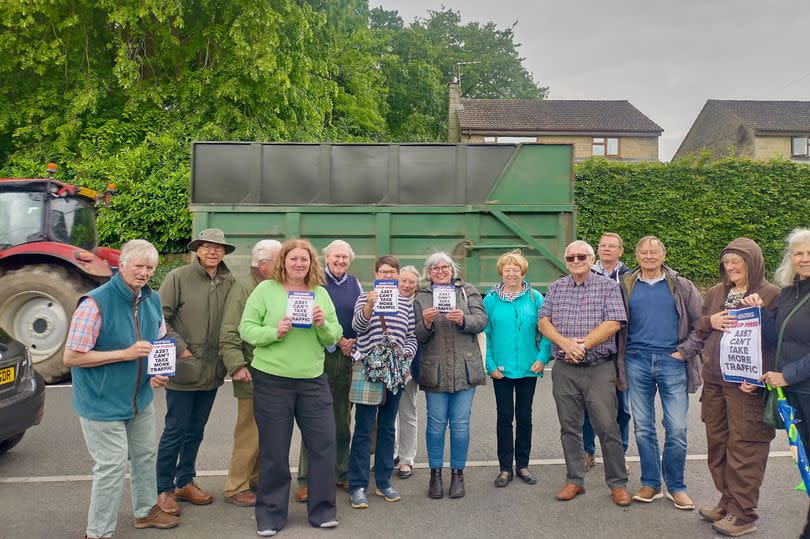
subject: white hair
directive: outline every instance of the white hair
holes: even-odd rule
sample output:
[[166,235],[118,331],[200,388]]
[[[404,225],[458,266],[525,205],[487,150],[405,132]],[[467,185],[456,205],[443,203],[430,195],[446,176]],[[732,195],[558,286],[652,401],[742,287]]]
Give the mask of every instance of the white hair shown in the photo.
[[575,240],[568,245],[564,252],[566,256],[570,248],[577,247],[582,247],[586,249],[587,253],[590,257],[595,257],[595,253],[593,247],[588,243],[582,240]]
[[355,254],[350,245],[346,241],[342,240],[334,240],[324,248],[322,252],[324,257],[328,256],[331,250],[336,247],[345,247],[349,253],[350,261],[353,261],[355,258]]
[[400,270],[400,274],[407,272],[411,273],[416,277],[417,283],[421,278],[421,276],[418,270],[415,266],[411,265],[403,266]]
[[281,244],[278,240],[267,239],[261,240],[254,245],[251,252],[251,267],[258,267],[260,260],[271,258],[270,253],[275,250],[277,255],[279,249],[281,248]]
[[423,270],[423,278],[428,281],[431,281],[430,270],[441,262],[443,262],[450,266],[452,274],[451,279],[459,277],[460,269],[457,263],[445,252],[440,251],[432,254],[426,259]]
[[130,261],[137,260],[145,260],[150,264],[156,267],[159,261],[159,254],[155,247],[148,241],[143,239],[135,239],[127,242],[121,248],[119,259],[119,267],[125,267]]
[[774,278],[778,285],[785,287],[792,285],[797,275],[791,260],[791,252],[796,246],[801,245],[810,244],[810,228],[795,228],[789,235],[786,240],[787,243],[782,261],[775,273]]

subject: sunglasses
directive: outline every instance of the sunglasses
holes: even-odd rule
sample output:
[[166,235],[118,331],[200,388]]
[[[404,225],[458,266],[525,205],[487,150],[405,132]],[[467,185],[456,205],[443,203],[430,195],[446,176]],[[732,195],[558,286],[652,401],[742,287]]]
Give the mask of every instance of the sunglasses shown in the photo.
[[584,261],[590,256],[586,254],[578,254],[576,255],[569,255],[564,257],[567,262],[574,262],[574,260],[583,261]]

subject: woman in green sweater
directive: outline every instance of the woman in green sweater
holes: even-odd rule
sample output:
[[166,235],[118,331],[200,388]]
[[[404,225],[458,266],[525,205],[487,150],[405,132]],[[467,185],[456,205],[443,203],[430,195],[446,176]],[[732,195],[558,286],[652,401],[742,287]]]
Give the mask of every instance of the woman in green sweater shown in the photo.
[[[333,303],[325,289],[321,285],[323,272],[314,249],[308,241],[294,238],[283,244],[274,268],[272,278],[259,284],[247,300],[239,329],[241,339],[256,347],[250,369],[254,384],[254,412],[259,432],[260,459],[258,488],[255,508],[258,536],[273,536],[286,524],[291,477],[289,469],[289,451],[294,419],[301,430],[303,442],[308,449],[310,477],[307,506],[309,522],[314,527],[336,527],[335,428],[332,407],[332,398],[324,368],[324,347],[336,344],[342,334]],[[294,302],[297,308],[292,317],[287,313],[289,302]]]

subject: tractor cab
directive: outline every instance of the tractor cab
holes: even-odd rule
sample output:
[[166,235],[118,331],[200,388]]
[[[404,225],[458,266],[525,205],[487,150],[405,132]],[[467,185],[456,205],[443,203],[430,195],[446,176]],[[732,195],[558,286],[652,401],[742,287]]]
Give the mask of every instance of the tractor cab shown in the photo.
[[51,242],[67,244],[92,252],[97,247],[98,239],[96,224],[95,202],[97,194],[93,191],[43,179],[32,179],[28,180],[0,180],[0,249],[36,242]]

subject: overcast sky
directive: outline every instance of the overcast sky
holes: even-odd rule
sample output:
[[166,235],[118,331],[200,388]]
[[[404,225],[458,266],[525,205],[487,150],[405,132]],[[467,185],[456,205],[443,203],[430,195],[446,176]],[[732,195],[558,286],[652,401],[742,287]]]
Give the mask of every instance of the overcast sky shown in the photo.
[[517,21],[515,32],[526,67],[540,84],[550,87],[550,99],[626,99],[664,129],[660,142],[660,160],[670,159],[707,99],[810,100],[810,1],[806,0],[577,0],[370,0],[370,5],[398,11],[406,23],[443,6],[460,11],[464,21],[495,22],[499,28],[507,28]]

